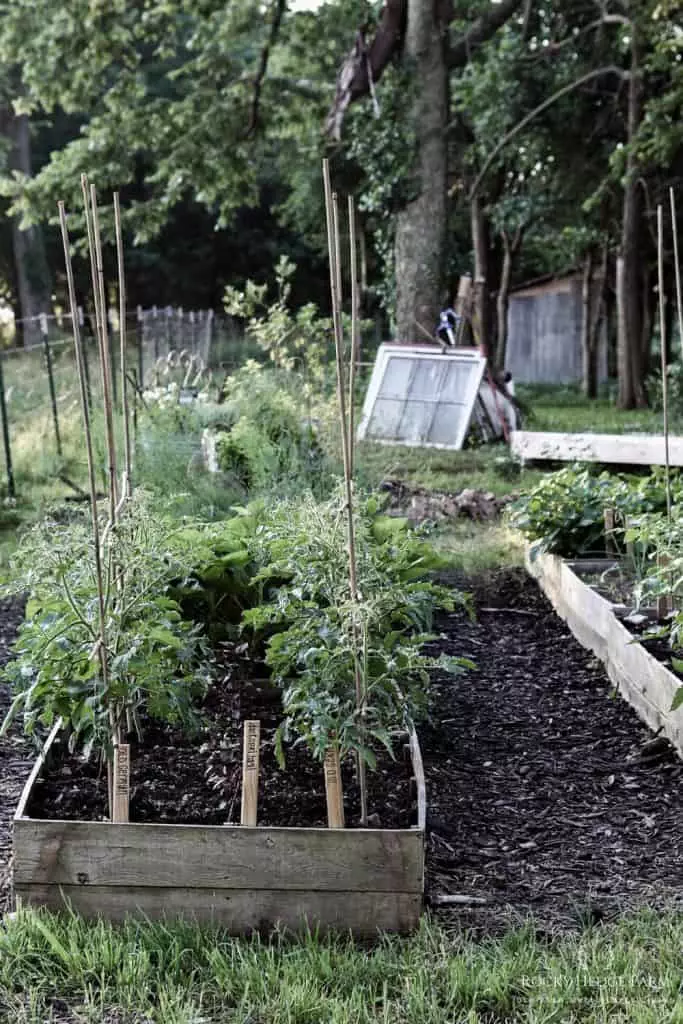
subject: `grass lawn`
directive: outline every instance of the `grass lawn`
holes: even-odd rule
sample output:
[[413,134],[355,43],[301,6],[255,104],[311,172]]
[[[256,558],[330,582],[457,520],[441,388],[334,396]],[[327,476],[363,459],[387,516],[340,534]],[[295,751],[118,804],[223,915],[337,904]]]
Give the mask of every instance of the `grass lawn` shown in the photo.
[[0,935],[0,1019],[15,1024],[41,1024],[45,1021],[99,1024],[364,1024],[572,1024],[658,1024],[683,1022],[683,917],[648,913],[555,939],[537,933],[530,922],[500,938],[479,941],[425,919],[417,935],[404,939],[386,937],[365,948],[347,938],[287,940],[234,940],[219,932],[182,925],[127,924],[119,929],[99,923],[87,925],[75,917],[21,912]]

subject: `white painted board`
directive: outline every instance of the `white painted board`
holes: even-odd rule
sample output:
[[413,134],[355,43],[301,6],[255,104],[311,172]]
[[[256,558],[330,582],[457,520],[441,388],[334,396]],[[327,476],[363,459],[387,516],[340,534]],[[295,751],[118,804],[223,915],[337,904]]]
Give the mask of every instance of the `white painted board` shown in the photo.
[[[640,434],[555,433],[551,432],[514,431],[511,436],[511,451],[523,460],[541,460],[634,465],[665,465],[665,444],[663,435]],[[672,466],[683,466],[683,437],[673,436],[669,438],[669,461]]]

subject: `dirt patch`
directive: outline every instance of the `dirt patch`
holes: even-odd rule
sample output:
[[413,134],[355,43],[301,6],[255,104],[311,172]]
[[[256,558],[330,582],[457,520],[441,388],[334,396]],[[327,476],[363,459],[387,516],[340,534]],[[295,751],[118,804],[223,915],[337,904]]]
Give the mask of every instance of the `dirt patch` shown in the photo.
[[465,489],[456,493],[444,492],[414,488],[399,480],[388,479],[382,482],[379,489],[389,495],[388,511],[393,514],[406,516],[411,522],[418,524],[426,521],[441,522],[458,518],[465,518],[478,521],[488,521],[497,519],[504,508],[514,500],[515,495],[497,496],[490,492],[472,489]]

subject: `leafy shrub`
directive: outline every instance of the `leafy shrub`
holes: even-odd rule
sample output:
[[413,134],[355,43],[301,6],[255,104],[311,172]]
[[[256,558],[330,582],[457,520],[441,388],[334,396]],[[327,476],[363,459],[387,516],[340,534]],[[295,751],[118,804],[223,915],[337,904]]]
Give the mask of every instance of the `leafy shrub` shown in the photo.
[[264,369],[254,362],[250,362],[225,381],[224,392],[226,420],[234,425],[217,437],[217,456],[220,469],[239,483],[245,491],[258,492],[286,481],[288,488],[317,486],[319,490],[325,485],[325,463],[323,451],[302,401],[301,377],[296,373]]
[[113,730],[121,728],[126,733],[130,724],[140,731],[142,714],[191,727],[195,720],[194,707],[207,682],[201,629],[183,617],[178,601],[170,594],[174,584],[189,577],[203,557],[203,548],[174,535],[172,524],[160,518],[148,495],[140,491],[124,508],[116,528],[102,533],[108,678],[104,680],[99,653],[100,623],[91,524],[86,514],[61,524],[47,519],[26,535],[12,564],[13,582],[4,592],[28,593],[26,616],[14,648],[14,659],[5,670],[16,692],[6,723],[21,711],[26,732],[32,733],[39,724],[48,728],[60,715],[70,730],[70,746],[110,754]]
[[216,452],[219,469],[230,477],[245,491],[264,488],[268,483],[281,469],[278,450],[267,438],[259,427],[250,420],[244,419],[239,421],[228,431],[219,433],[216,442]]
[[[534,549],[550,551],[568,557],[575,557],[583,553],[604,552],[604,509],[613,508],[617,513],[617,526],[612,539],[618,544],[623,544],[626,520],[643,513],[661,511],[666,508],[666,482],[664,473],[659,467],[646,477],[632,479],[575,465],[547,475],[533,488],[510,506],[509,523],[530,540],[539,542]],[[672,489],[675,498],[683,496],[683,481],[679,474],[672,474]]]
[[[429,659],[421,653],[436,607],[450,607],[464,598],[424,580],[425,575],[444,564],[431,546],[407,528],[407,523],[379,516],[379,504],[371,498],[360,503],[355,518],[359,601],[354,603],[350,592],[344,500],[339,495],[321,504],[311,499],[283,503],[267,517],[255,541],[255,558],[262,563],[257,579],[271,588],[271,600],[244,613],[243,623],[265,639],[265,660],[282,689],[285,719],[277,734],[279,758],[283,760],[282,741],[304,742],[319,760],[334,743],[342,754],[355,749],[371,767],[375,760],[370,741],[382,743],[391,751],[391,733],[409,727],[426,709]],[[357,708],[355,685],[356,666],[360,673],[365,700],[363,710]],[[462,659],[451,659],[447,667],[458,670],[466,664]]]
[[247,338],[253,340],[275,366],[287,370],[299,370],[304,372],[307,386],[322,387],[326,374],[325,369],[332,330],[332,320],[321,318],[315,305],[310,302],[294,312],[288,306],[291,290],[291,281],[297,266],[283,255],[275,267],[277,298],[268,306],[267,301],[268,286],[248,280],[242,292],[228,285],[224,297],[224,305],[227,313],[245,320]]

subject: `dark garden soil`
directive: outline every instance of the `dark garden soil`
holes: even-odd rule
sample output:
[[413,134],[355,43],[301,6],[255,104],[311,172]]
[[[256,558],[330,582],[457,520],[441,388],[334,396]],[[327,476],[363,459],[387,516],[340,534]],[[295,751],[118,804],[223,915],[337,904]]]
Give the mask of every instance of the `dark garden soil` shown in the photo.
[[[497,931],[513,917],[533,913],[545,928],[569,928],[606,918],[628,908],[680,904],[680,880],[683,875],[683,766],[665,744],[648,747],[651,734],[613,691],[601,665],[576,642],[531,579],[521,570],[503,570],[467,583],[475,597],[477,620],[472,622],[460,612],[443,616],[438,625],[444,636],[432,649],[472,657],[478,668],[456,678],[438,672],[434,679],[435,711],[432,722],[419,729],[428,789],[427,883],[430,894],[457,894],[484,899],[483,904],[440,911],[447,920],[483,931]],[[206,710],[222,723],[220,735],[203,735],[193,748],[176,736],[149,735],[147,752],[134,758],[132,817],[137,820],[226,822],[239,819],[239,723],[250,714],[261,717],[265,740],[270,739],[279,709],[257,663],[249,668],[247,681],[234,671],[235,651],[225,646],[220,659],[221,675],[234,674],[213,690]],[[325,808],[320,768],[301,751],[290,752],[286,775],[281,773],[266,742],[262,757],[264,781],[259,798],[259,820],[266,824],[324,824]],[[410,824],[414,819],[414,799],[402,754],[394,766],[385,761],[372,779],[371,804],[382,826]],[[104,813],[104,781],[72,769],[43,787],[42,808],[66,816],[77,792],[79,817],[87,804],[95,815]],[[8,819],[30,764],[26,750],[6,746],[1,746],[3,815],[0,843],[5,858]],[[345,777],[348,822],[356,819],[351,771]],[[5,622],[6,635],[17,618]]]
[[[0,915],[8,908],[11,902],[11,888],[9,874],[11,847],[10,823],[36,751],[20,734],[20,729],[12,728],[7,736],[0,737]],[[17,628],[23,617],[23,602],[12,600],[0,601],[0,668],[8,661],[10,647],[14,640]],[[9,698],[6,685],[0,683],[0,721],[4,718],[9,706]]]
[[[259,780],[258,821],[263,826],[325,826],[327,821],[323,768],[301,745],[285,747],[286,767],[282,771],[275,757],[274,733],[282,718],[279,691],[264,678],[265,666],[246,657],[245,645],[222,643],[216,650],[215,680],[203,705],[201,727],[195,737],[148,722],[144,724],[144,744],[131,740],[131,821],[220,825],[240,822],[243,721],[260,720],[261,754]],[[68,756],[56,758],[44,781],[38,783],[28,812],[37,817],[69,819],[106,819],[106,776],[95,763]],[[416,822],[417,806],[412,792],[410,763],[402,755],[404,743],[398,742],[396,763],[387,752],[377,753],[377,770],[368,774],[368,799],[374,812],[371,824],[377,827],[404,828]],[[350,827],[359,819],[360,803],[351,760],[341,765],[347,823]]]

